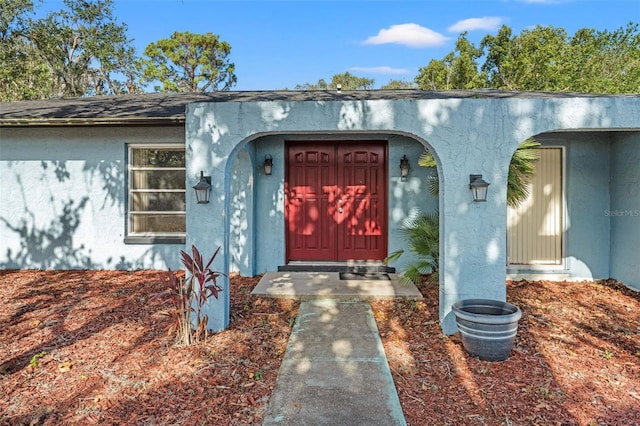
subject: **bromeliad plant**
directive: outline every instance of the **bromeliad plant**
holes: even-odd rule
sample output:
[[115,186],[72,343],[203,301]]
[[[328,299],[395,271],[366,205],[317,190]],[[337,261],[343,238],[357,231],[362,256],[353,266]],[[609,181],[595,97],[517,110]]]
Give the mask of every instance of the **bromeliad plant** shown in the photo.
[[169,288],[156,296],[169,296],[173,306],[169,315],[175,319],[172,329],[176,329],[176,345],[190,345],[206,338],[208,317],[203,311],[204,307],[210,296],[218,298],[222,288],[217,283],[217,279],[222,273],[212,270],[211,266],[219,251],[219,246],[205,265],[202,255],[196,247],[192,245],[192,256],[180,249],[181,261],[186,268],[187,278],[178,278],[174,272],[169,269]]

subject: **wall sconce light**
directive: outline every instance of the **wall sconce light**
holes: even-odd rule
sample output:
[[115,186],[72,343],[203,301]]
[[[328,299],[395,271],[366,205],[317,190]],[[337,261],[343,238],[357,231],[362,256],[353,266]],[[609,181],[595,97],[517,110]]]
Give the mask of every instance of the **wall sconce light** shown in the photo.
[[272,173],[273,164],[273,160],[271,155],[267,154],[265,157],[264,164],[264,171],[265,175],[271,175]]
[[487,197],[488,187],[490,184],[483,180],[481,174],[470,174],[470,183],[469,187],[472,192],[473,196],[473,200],[476,202],[485,202]]
[[200,181],[192,188],[195,190],[197,202],[199,204],[204,204],[209,203],[210,192],[212,188],[211,181],[211,176],[204,176],[204,172],[201,170]]
[[409,161],[406,155],[403,155],[403,156],[400,161],[401,181],[406,181],[410,168]]

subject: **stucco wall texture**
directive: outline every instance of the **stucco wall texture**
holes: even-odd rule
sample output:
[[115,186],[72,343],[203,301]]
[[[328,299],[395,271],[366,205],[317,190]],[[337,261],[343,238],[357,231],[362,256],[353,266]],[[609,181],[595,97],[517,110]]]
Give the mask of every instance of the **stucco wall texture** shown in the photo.
[[611,153],[611,205],[603,214],[609,219],[611,227],[610,275],[630,286],[640,291],[640,134],[636,132],[616,135],[613,138]]
[[[589,133],[593,130],[637,130],[640,107],[637,97],[509,98],[390,100],[230,102],[189,104],[186,123],[187,175],[195,179],[187,185],[193,185],[200,170],[210,170],[213,177],[216,201],[200,214],[189,214],[187,220],[187,244],[214,244],[224,247],[218,268],[228,271],[231,206],[229,199],[232,167],[229,159],[250,143],[255,143],[257,166],[267,151],[273,156],[276,165],[284,160],[282,135],[298,135],[308,140],[313,138],[386,137],[396,156],[411,145],[392,144],[392,138],[400,136],[431,150],[435,154],[441,184],[438,205],[440,213],[441,241],[440,315],[444,333],[455,332],[455,323],[449,307],[459,299],[481,297],[504,300],[506,296],[506,177],[511,156],[521,142],[532,136],[558,131]],[[596,211],[601,212],[584,220],[578,217],[567,225],[587,229],[572,236],[576,260],[571,265],[584,264],[584,275],[607,275],[609,265],[608,255],[595,255],[595,250],[580,252],[583,240],[593,242],[592,223],[605,246],[610,241],[604,211],[608,207],[610,166],[591,167],[609,159],[608,147],[599,147],[601,137],[588,136],[582,143],[578,140],[567,147],[568,157],[575,148],[576,158],[567,165],[575,182],[566,184],[589,189],[577,193],[570,210],[583,215]],[[256,181],[255,220],[257,273],[283,258],[282,182],[283,174]],[[468,187],[470,174],[480,173],[491,184],[487,203],[473,203]],[[217,308],[211,312],[210,321],[223,329],[228,324],[228,312]],[[427,191],[403,194],[426,205]],[[187,206],[194,206],[193,194],[187,193]],[[390,161],[390,176],[394,176],[393,157]],[[229,305],[222,298],[217,303]]]
[[126,143],[184,143],[184,131],[182,127],[162,128],[134,128],[57,127],[53,128],[2,128],[0,141],[0,267],[5,269],[24,268],[59,269],[108,269],[179,268],[179,250],[183,245],[165,244],[141,245],[125,244],[125,203],[127,198],[126,175]]
[[[403,221],[416,210],[440,211],[440,316],[445,334],[457,330],[449,307],[457,300],[476,297],[506,299],[506,178],[511,155],[521,142],[536,135],[548,146],[564,146],[567,208],[565,243],[566,273],[575,278],[615,278],[640,289],[640,189],[640,97],[529,97],[449,98],[443,99],[204,102],[187,105],[186,124],[168,127],[116,126],[2,127],[0,133],[0,268],[102,269],[179,268],[179,249],[195,245],[208,254],[219,245],[222,249],[213,267],[224,272],[238,270],[247,275],[270,271],[285,262],[284,182],[285,146],[287,140],[385,140],[388,144],[388,252],[404,247],[400,231]],[[125,244],[126,202],[126,148],[128,143],[183,143],[186,150],[187,223],[186,244]],[[437,200],[428,193],[426,182],[431,171],[417,166],[417,158],[427,147],[435,154],[441,194]],[[228,291],[209,306],[209,324],[214,331],[228,326]],[[199,206],[190,187],[196,184],[201,170],[213,177],[212,203]],[[468,187],[470,174],[481,174],[490,184],[487,203],[474,203]],[[412,160],[408,181],[400,180],[399,160],[405,154]],[[265,176],[262,166],[266,154],[274,157],[273,175]]]

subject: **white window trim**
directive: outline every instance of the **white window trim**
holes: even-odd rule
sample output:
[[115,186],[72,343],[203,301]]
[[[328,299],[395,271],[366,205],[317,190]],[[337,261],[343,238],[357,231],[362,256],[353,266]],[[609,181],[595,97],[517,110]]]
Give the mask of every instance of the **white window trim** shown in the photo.
[[[155,142],[147,144],[134,143],[127,144],[127,178],[126,182],[127,198],[125,226],[126,230],[125,235],[125,243],[184,243],[186,236],[186,230],[183,232],[131,232],[133,215],[150,215],[157,214],[186,216],[186,211],[134,211],[130,209],[133,204],[132,195],[136,193],[186,193],[186,181],[185,184],[185,189],[131,189],[132,175],[132,171],[158,170],[158,168],[145,166],[132,166],[134,149],[173,149],[186,151],[184,144]],[[162,168],[162,170],[171,171],[186,171],[186,164],[185,167],[172,167]]]

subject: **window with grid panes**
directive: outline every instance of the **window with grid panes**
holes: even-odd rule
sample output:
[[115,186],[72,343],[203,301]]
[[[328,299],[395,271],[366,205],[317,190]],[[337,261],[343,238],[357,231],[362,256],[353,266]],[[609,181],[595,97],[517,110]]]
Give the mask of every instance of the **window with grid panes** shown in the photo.
[[150,242],[161,240],[184,240],[186,228],[185,199],[185,151],[183,146],[179,145],[144,146],[138,145],[129,145],[128,194],[128,238],[133,239],[150,240]]

